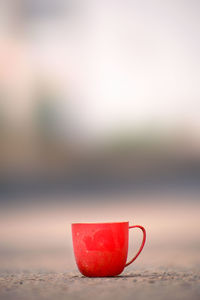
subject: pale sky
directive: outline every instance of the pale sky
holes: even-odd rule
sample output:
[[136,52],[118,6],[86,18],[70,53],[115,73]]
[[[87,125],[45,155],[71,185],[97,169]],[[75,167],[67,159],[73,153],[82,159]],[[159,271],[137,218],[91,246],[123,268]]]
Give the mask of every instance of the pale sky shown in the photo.
[[[199,16],[200,2],[196,0],[145,0],[141,1],[127,0],[71,0],[65,13],[47,18],[42,15],[31,16],[33,21],[29,24],[27,38],[31,58],[36,69],[56,77],[62,86],[67,96],[61,105],[66,115],[70,112],[76,131],[84,136],[97,137],[119,129],[135,129],[147,126],[151,124],[166,127],[172,127],[179,123],[186,123],[200,130],[200,20]],[[34,3],[42,3],[39,1],[28,1]],[[59,3],[65,2],[60,0]]]

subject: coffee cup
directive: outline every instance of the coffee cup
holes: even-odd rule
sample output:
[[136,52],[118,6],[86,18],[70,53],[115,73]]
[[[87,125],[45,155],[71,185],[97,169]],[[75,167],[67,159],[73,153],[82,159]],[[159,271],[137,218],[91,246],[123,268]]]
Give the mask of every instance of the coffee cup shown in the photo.
[[[115,222],[111,223],[72,223],[72,234],[74,253],[77,265],[79,270],[84,276],[91,277],[103,277],[119,275],[122,271],[136,259],[143,249],[146,239],[146,232],[143,226],[137,225],[129,226],[129,222]],[[143,234],[143,239],[140,248],[134,257],[128,262],[127,261],[129,233],[130,228],[138,228],[142,230]]]

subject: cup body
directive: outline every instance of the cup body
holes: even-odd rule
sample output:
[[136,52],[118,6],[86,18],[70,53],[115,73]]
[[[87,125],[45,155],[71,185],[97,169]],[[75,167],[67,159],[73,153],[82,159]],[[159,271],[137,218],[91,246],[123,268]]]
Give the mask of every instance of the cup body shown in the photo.
[[119,222],[117,223],[78,223],[72,224],[72,233],[74,252],[77,265],[81,273],[86,276],[90,277],[94,277],[115,276],[120,274],[123,270],[125,266],[127,258],[128,246],[128,234],[129,222]]

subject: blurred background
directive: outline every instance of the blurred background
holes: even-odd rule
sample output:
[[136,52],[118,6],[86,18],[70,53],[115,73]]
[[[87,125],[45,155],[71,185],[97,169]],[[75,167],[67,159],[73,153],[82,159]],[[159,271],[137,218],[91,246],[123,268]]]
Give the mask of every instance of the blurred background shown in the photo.
[[[138,267],[171,266],[199,266],[200,233],[200,81],[200,21],[199,16],[200,2],[196,0],[142,1],[114,0],[0,0],[0,270],[40,269],[53,270],[72,270],[75,266],[73,255],[70,223],[77,222],[129,221],[143,225],[147,228],[147,245],[134,266]],[[141,239],[140,233],[136,231],[130,234],[130,256],[139,246]]]

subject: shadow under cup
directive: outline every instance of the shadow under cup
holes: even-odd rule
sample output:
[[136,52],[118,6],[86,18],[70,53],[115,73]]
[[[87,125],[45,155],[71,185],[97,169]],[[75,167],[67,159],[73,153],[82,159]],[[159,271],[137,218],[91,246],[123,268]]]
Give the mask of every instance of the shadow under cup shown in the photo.
[[[128,265],[133,262],[142,250],[145,242],[146,236],[145,229],[141,226],[137,225],[129,227],[129,222],[118,222],[116,223],[78,223],[72,224],[72,233],[74,252],[77,265],[81,273],[86,276],[91,277],[96,277],[115,276],[120,274],[124,269]],[[144,235],[142,244],[138,252],[134,258],[128,263],[126,263],[128,250],[128,229],[134,227],[138,227],[143,230]]]

